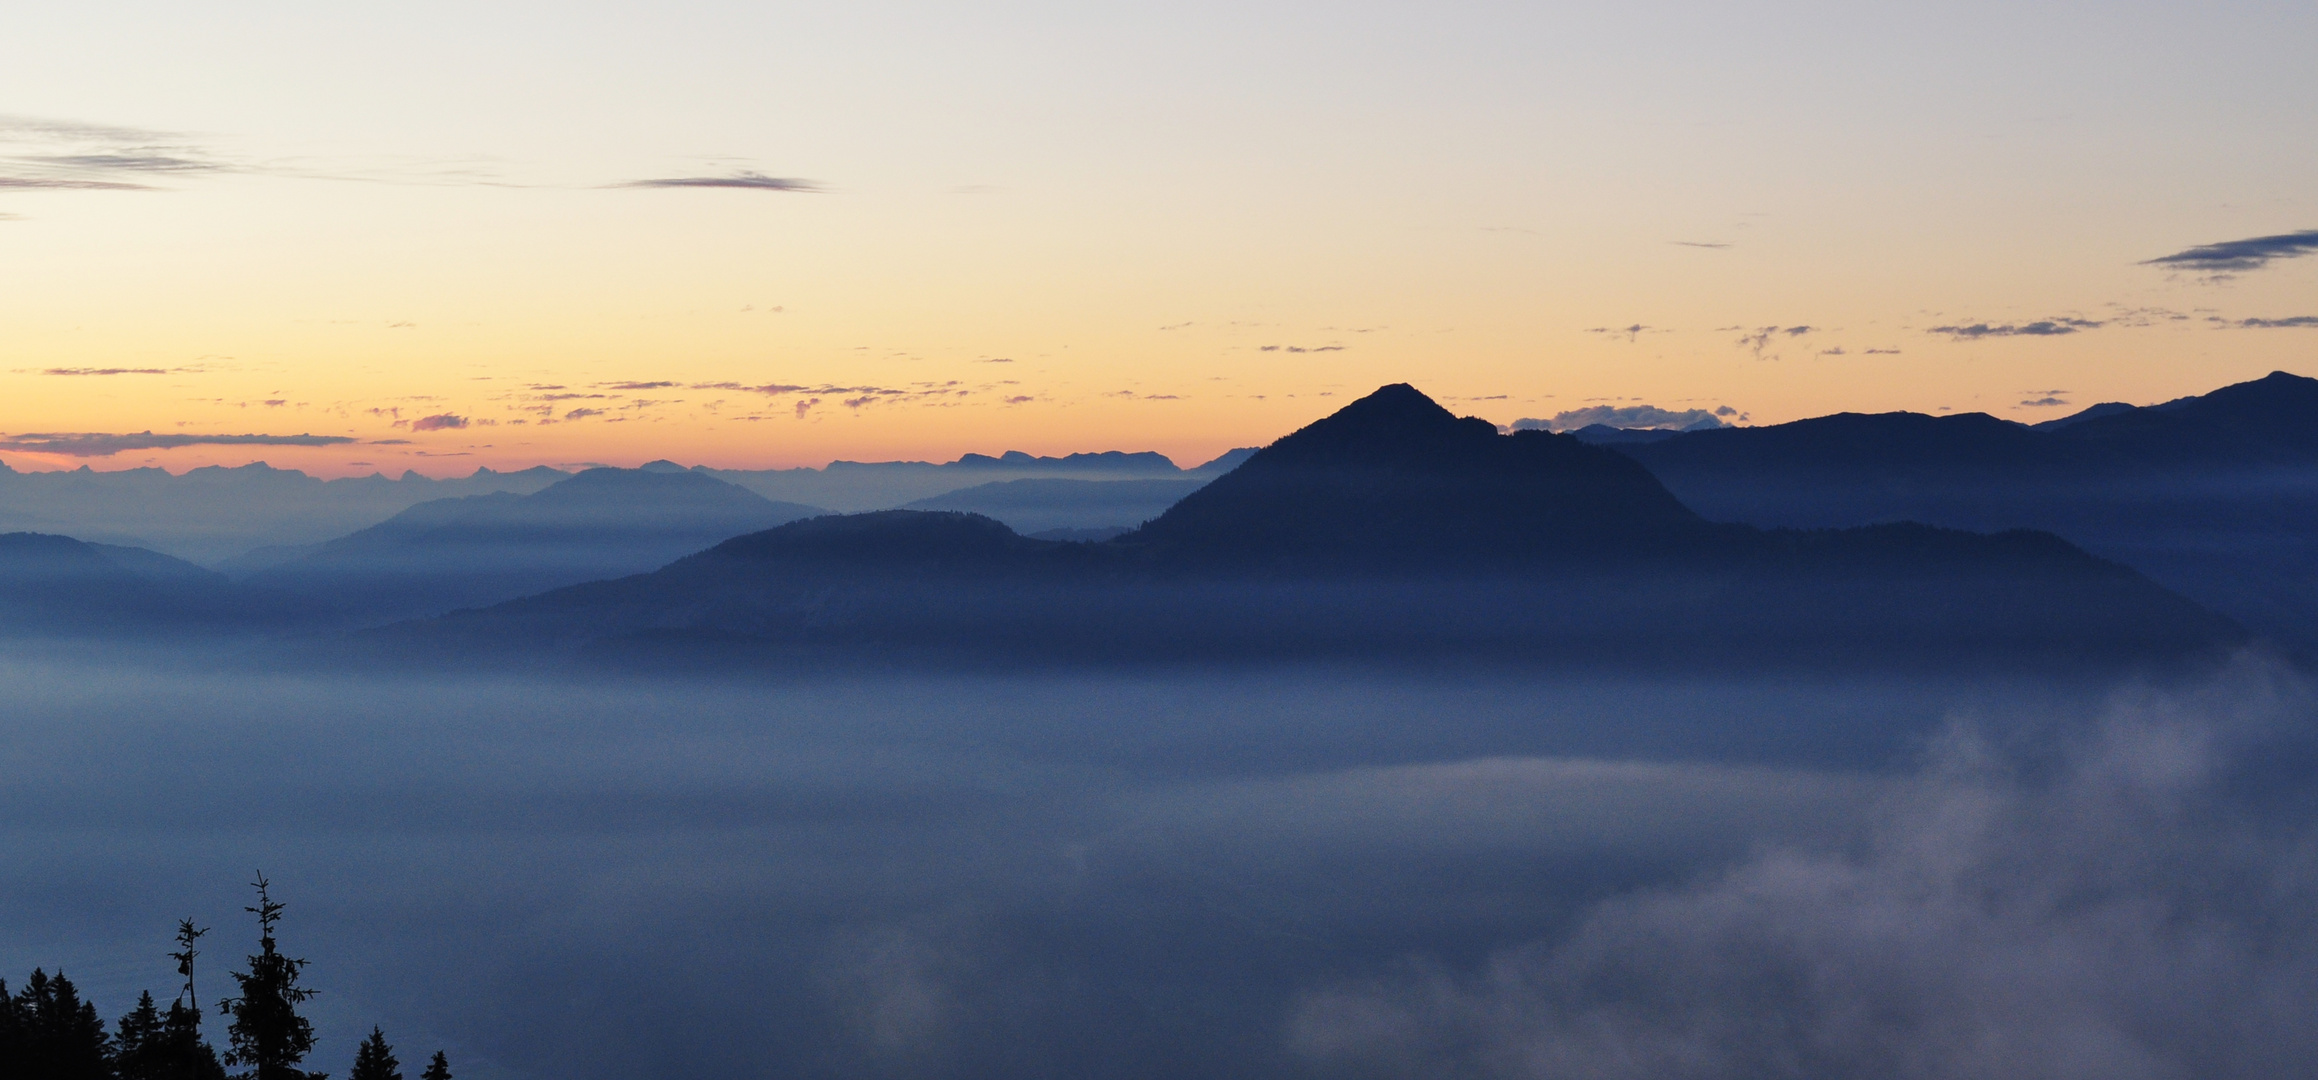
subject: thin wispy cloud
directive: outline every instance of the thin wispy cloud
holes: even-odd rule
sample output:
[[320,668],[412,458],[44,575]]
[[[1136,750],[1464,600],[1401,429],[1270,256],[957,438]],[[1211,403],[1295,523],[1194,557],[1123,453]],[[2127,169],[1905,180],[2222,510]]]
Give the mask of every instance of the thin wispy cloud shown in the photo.
[[470,422],[467,418],[456,414],[445,413],[423,417],[410,422],[409,427],[412,432],[459,429],[467,427]]
[[169,369],[146,368],[47,368],[40,371],[40,375],[49,376],[76,377],[130,375],[163,375],[171,373]]
[[739,171],[727,176],[686,176],[643,179],[612,185],[621,188],[647,188],[680,189],[688,188],[729,189],[805,193],[817,193],[826,190],[819,184],[809,180],[769,176],[751,171]]
[[1675,240],[1668,242],[1672,245],[1704,249],[1727,249],[1733,247],[1733,244],[1725,242],[1708,242]]
[[101,153],[66,155],[39,155],[23,157],[15,160],[66,168],[151,173],[172,173],[216,171],[226,167],[220,163],[164,154],[136,153]]
[[2228,274],[2261,269],[2273,261],[2297,258],[2318,251],[2318,230],[2303,231],[2201,245],[2168,255],[2145,261],[2141,264],[2213,274]]
[[0,176],[0,190],[101,190],[132,191],[153,190],[151,185],[122,182],[54,177]]
[[1927,332],[1944,335],[1959,340],[1973,340],[1996,337],[2042,337],[2063,336],[2101,327],[2105,322],[2071,317],[2056,317],[2025,323],[1992,324],[1983,322],[1932,327]]
[[1747,350],[1758,360],[1781,358],[1775,353],[1766,354],[1773,341],[1779,338],[1798,338],[1814,332],[1819,328],[1806,324],[1781,327],[1775,325],[1752,328],[1738,327],[1725,327],[1724,330],[1740,330],[1745,331],[1736,343]]
[[2301,328],[2318,328],[2318,316],[2294,316],[2274,319],[2266,318],[2247,318],[2228,323],[2231,327],[2249,329]]
[[183,135],[98,124],[0,115],[0,190],[153,191],[152,177],[229,171],[231,167]]
[[243,434],[237,435],[156,434],[147,431],[133,434],[94,433],[28,433],[0,438],[0,449],[22,452],[83,457],[105,457],[124,452],[170,449],[204,445],[257,445],[315,447],[349,444],[358,441],[350,437],[304,434],[290,435]]

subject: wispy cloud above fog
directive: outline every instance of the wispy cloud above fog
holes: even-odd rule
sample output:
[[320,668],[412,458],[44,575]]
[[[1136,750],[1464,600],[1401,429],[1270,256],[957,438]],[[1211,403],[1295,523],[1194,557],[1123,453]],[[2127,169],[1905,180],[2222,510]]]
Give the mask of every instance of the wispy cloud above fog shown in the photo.
[[657,178],[630,181],[612,186],[627,188],[694,188],[751,190],[781,192],[818,193],[826,190],[819,184],[810,180],[774,177],[751,171],[739,171],[725,176],[688,176]]
[[2062,336],[2102,327],[2105,322],[2065,316],[2058,316],[2024,323],[2008,323],[1994,324],[1982,322],[1931,327],[1928,332],[1945,335],[1955,340],[1975,340],[1985,338],[2016,337],[2041,337]]
[[231,167],[186,135],[106,125],[15,116],[0,116],[0,189],[31,190],[137,191],[154,189],[153,177],[226,171]]
[[351,437],[304,434],[290,435],[246,434],[235,435],[158,434],[148,431],[132,434],[94,433],[30,433],[0,437],[0,449],[77,457],[104,457],[123,452],[177,448],[201,445],[267,445],[313,447],[347,444],[357,441]]
[[94,377],[124,375],[162,375],[171,373],[170,369],[146,368],[83,368],[53,368],[41,369],[39,373],[45,376],[80,377]]
[[2121,707],[2051,775],[2037,780],[1962,727],[1945,737],[1919,781],[1881,806],[1870,843],[1856,855],[1776,851],[1688,889],[1634,894],[1600,905],[1569,938],[1503,952],[1473,972],[1420,961],[1398,974],[1312,991],[1296,1011],[1286,1038],[1304,1056],[1372,1076],[1719,1078],[1765,1077],[2258,1077],[2306,1074],[2318,1058],[2318,957],[2306,946],[2318,924],[2318,829],[2255,821],[2235,798],[2265,727],[2307,715],[2307,693],[2268,672],[2247,669],[2221,688],[2185,699],[2150,699]]
[[2298,258],[2318,251],[2318,229],[2257,237],[2196,246],[2168,255],[2144,261],[2143,265],[2148,265],[2213,274],[2235,273],[2261,269],[2274,261]]

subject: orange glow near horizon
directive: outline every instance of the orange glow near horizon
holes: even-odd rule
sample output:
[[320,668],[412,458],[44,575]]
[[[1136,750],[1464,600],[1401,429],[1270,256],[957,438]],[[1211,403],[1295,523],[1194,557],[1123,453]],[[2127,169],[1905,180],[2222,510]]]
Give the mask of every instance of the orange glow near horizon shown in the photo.
[[[2102,401],[2157,402],[2282,370],[2318,375],[2318,243],[2287,242],[2318,223],[2318,170],[2305,111],[2246,105],[2308,100],[2293,34],[2246,34],[2135,6],[2087,42],[2058,11],[2001,11],[2016,32],[1993,40],[1967,18],[1893,10],[1849,21],[1670,2],[1592,14],[1480,3],[1446,14],[1358,4],[1320,21],[1294,5],[1073,14],[897,2],[804,15],[728,5],[559,9],[553,36],[521,4],[370,10],[153,10],[127,21],[43,8],[1,45],[0,460],[17,469],[273,464],[328,476],[653,460],[756,469],[990,453],[1158,450],[1185,464],[1275,438],[1382,384],[1408,381],[1454,410],[1502,423],[1606,403],[1731,409],[1757,425],[1840,411],[1983,412],[2033,422]],[[88,456],[39,452],[49,435],[342,437],[336,446],[199,445]],[[2226,37],[2227,71],[2159,83],[2136,74],[2196,33]],[[2264,237],[2281,240],[2248,259],[2152,263],[2196,246]],[[2042,35],[2080,48],[2022,52]],[[422,30],[455,17],[460,41]]]

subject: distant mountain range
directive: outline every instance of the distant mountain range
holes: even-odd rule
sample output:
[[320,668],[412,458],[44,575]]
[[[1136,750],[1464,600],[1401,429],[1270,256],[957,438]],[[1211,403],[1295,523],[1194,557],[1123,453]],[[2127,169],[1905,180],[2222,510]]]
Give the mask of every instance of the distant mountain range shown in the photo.
[[491,603],[566,585],[647,571],[724,539],[826,512],[818,508],[773,501],[700,473],[674,469],[594,469],[584,471],[528,495],[497,493],[423,502],[369,528],[248,568],[242,579],[253,586],[321,601],[359,623],[405,618]]
[[1916,525],[1782,532],[1706,521],[1629,456],[1546,431],[1500,432],[1486,421],[1457,418],[1409,386],[1396,384],[1272,444],[1135,531],[1098,544],[1033,541],[979,514],[906,510],[815,518],[729,540],[649,574],[577,586],[381,632],[371,642],[456,655],[506,647],[580,649],[600,661],[649,655],[656,663],[740,656],[758,662],[835,657],[937,656],[978,663],[1169,659],[1256,660],[1360,656],[1404,660],[1483,657],[1585,663],[1996,657],[2126,658],[2200,651],[2242,636],[2230,623],[2122,568],[2041,533],[1982,535]]
[[408,471],[398,480],[379,475],[325,481],[294,470],[274,469],[262,463],[233,468],[203,467],[175,475],[158,468],[97,471],[18,472],[0,462],[0,529],[19,529],[154,549],[210,566],[258,546],[318,543],[375,523],[422,501],[494,492],[529,493],[566,478],[570,474],[542,467],[505,474],[482,468],[465,478],[436,480]]
[[2282,373],[2146,408],[2109,402],[2033,427],[1982,414],[1846,413],[1772,426],[1680,433],[1615,447],[1645,466],[1681,500],[1707,517],[1771,527],[1836,527],[1905,520],[1976,530],[2041,528],[2129,566],[2268,635],[2307,647],[2318,646],[2318,380]]
[[[159,468],[18,472],[0,462],[0,530],[33,531],[156,550],[240,575],[296,556],[303,549],[376,524],[423,501],[495,493],[529,494],[569,478],[573,472],[543,466],[506,474],[482,467],[467,477],[437,480],[411,471],[396,479],[378,475],[328,480],[259,463],[235,468],[205,467],[174,475]],[[657,472],[697,472],[755,492],[765,498],[850,512],[893,507],[977,485],[1023,479],[1082,480],[1089,511],[1119,498],[1093,485],[1106,481],[1204,481],[1234,466],[1251,450],[1238,450],[1189,471],[1156,453],[1111,451],[1042,458],[1013,450],[1000,455],[967,454],[953,462],[834,462],[820,469],[726,470],[656,461],[641,468]],[[1093,527],[1135,523],[1143,518],[1110,520],[1075,514],[1066,499],[1041,512]]]
[[[970,487],[1021,480],[1075,481],[1087,486],[1077,489],[1089,499],[1108,499],[1092,485],[1108,482],[1206,481],[1232,469],[1254,452],[1253,448],[1235,449],[1192,469],[1180,469],[1172,460],[1153,452],[1129,453],[1114,451],[1048,457],[1010,451],[996,457],[969,453],[950,463],[833,461],[823,469],[743,470],[695,469],[774,499],[800,502],[849,513],[911,505]],[[1131,524],[1135,521],[1095,521],[1091,525]]]
[[235,586],[225,576],[150,550],[84,542],[65,536],[18,532],[0,534],[0,634],[108,638],[213,638],[221,632],[270,632],[327,625],[328,613],[322,607],[290,596]]
[[[2032,427],[1983,415],[1843,414],[1775,426],[1666,433],[1515,431],[1451,415],[1409,386],[1389,386],[1271,445],[1184,471],[1155,454],[1022,455],[740,474],[760,483],[874,478],[852,492],[938,487],[903,510],[841,516],[753,493],[698,466],[477,475],[466,481],[323,481],[269,469],[0,475],[0,551],[0,630],[80,633],[315,628],[330,610],[341,626],[480,607],[365,637],[417,649],[583,649],[594,655],[884,656],[933,653],[1008,662],[1066,659],[1504,656],[1607,659],[1713,655],[2174,654],[2240,638],[2233,622],[2303,649],[2318,645],[2318,386],[2318,380],[2283,374],[2148,408],[2108,403]],[[378,506],[444,487],[469,494],[420,502],[340,537],[232,559],[226,576],[136,545],[68,539],[41,522],[77,515],[121,523],[138,496],[148,519],[214,538],[252,490],[290,493],[280,505]]]

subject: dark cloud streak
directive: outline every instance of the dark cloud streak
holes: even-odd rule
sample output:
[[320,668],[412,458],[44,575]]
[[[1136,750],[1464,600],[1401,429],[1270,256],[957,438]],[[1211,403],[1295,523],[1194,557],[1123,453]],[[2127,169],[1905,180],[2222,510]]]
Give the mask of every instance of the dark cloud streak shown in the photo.
[[2296,258],[2318,251],[2318,229],[2259,237],[2195,246],[2170,255],[2144,261],[2142,265],[2184,269],[2205,273],[2225,274],[2260,269],[2275,260]]
[[43,454],[57,454],[76,457],[104,457],[131,451],[170,449],[201,445],[260,445],[314,447],[349,444],[358,441],[350,437],[305,434],[291,435],[266,435],[260,434],[220,435],[157,434],[147,431],[133,434],[94,433],[28,433],[0,439],[0,449]]
[[1991,337],[2010,337],[2021,336],[2038,337],[2061,336],[2101,327],[2104,322],[2070,317],[2057,317],[2021,324],[1990,324],[1984,322],[1933,327],[1927,332],[1945,335],[1958,340],[1974,340]]
[[773,177],[750,171],[741,171],[729,176],[715,177],[673,177],[644,179],[612,185],[621,188],[647,188],[670,189],[693,188],[751,190],[802,193],[817,193],[825,190],[819,183],[802,179]]

